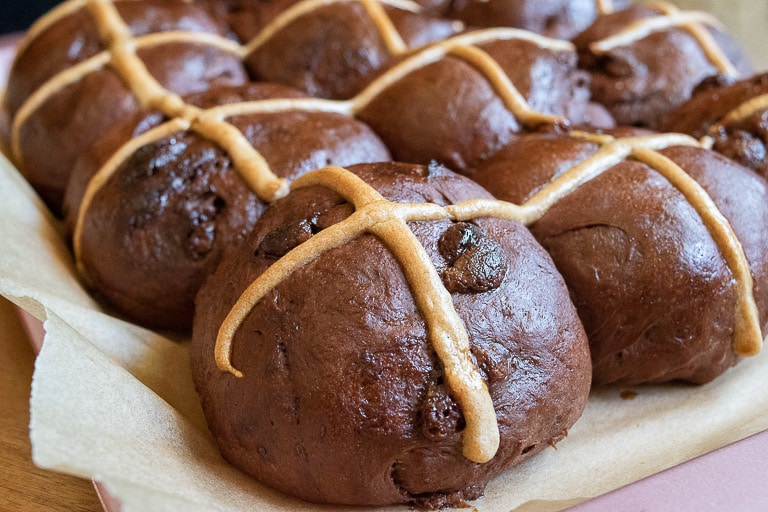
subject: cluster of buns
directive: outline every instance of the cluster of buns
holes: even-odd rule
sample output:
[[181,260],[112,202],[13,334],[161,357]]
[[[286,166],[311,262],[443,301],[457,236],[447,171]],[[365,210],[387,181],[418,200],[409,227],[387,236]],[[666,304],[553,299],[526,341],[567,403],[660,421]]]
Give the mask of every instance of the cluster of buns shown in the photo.
[[333,504],[451,506],[479,497],[492,477],[562,439],[583,411],[591,386],[610,383],[637,384],[678,380],[704,384],[761,348],[768,317],[768,80],[754,76],[739,49],[713,17],[660,3],[644,7],[602,0],[68,0],[39,20],[22,40],[5,96],[13,161],[64,225],[82,281],[118,314],[150,327],[191,331],[193,372],[209,426],[225,458],[264,483],[307,500]]

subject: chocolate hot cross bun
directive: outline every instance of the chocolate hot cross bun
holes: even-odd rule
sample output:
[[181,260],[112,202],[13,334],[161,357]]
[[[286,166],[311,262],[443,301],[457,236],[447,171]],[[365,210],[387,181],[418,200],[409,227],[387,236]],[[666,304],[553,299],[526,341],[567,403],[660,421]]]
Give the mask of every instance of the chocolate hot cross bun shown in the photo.
[[589,100],[588,76],[576,69],[576,55],[570,43],[511,28],[494,28],[470,32],[432,44],[408,55],[381,75],[354,99],[357,116],[374,128],[391,149],[396,160],[420,163],[436,160],[459,172],[466,172],[510,141],[515,134],[545,125],[612,124],[610,116],[593,108]]
[[202,10],[187,2],[148,0],[108,2],[69,0],[42,17],[26,35],[10,73],[6,104],[13,121],[11,146],[15,163],[53,210],[58,213],[71,167],[76,158],[114,124],[142,107],[160,107],[168,90],[181,94],[199,92],[216,85],[238,85],[248,80],[236,45],[223,38],[215,24]]
[[686,133],[696,137],[706,137],[704,142],[711,145],[712,149],[754,170],[764,178],[768,178],[768,74],[762,74],[737,81],[721,79],[706,80],[697,87],[691,99],[665,116],[661,125],[664,130]]
[[[427,8],[422,3],[409,0],[388,0],[377,2],[361,2],[357,0],[325,0],[321,2],[300,0],[198,0],[215,18],[224,20],[241,43],[248,43],[265,31],[273,35],[294,22],[307,23],[300,18],[316,16],[330,23],[328,12],[335,11],[341,14],[338,24],[342,26],[342,31],[334,34],[330,27],[324,30],[334,36],[345,31],[348,35],[365,34],[369,37],[377,32],[370,44],[378,45],[391,36],[387,33],[392,29],[396,30],[408,47],[414,48],[435,39],[439,39],[463,29],[463,25],[437,16],[435,11]],[[381,23],[381,9],[391,22]],[[352,29],[352,24],[368,25],[364,28]],[[330,11],[323,8],[333,6]],[[366,44],[362,39],[357,42]],[[279,18],[284,18],[276,23]]]
[[[79,269],[91,287],[125,315],[142,324],[165,328],[188,329],[191,325],[194,297],[199,287],[218,262],[222,252],[249,232],[267,203],[259,198],[280,195],[285,181],[319,167],[389,160],[388,150],[370,128],[348,116],[334,111],[331,105],[280,85],[255,83],[247,86],[213,89],[186,99],[188,111],[196,110],[192,123],[184,117],[165,118],[155,112],[140,116],[98,144],[76,166],[66,197],[67,222],[72,228],[75,257]],[[121,140],[129,134],[133,136],[126,144]]]
[[633,384],[681,379],[700,384],[710,381],[746,356],[759,352],[768,319],[768,201],[766,185],[759,176],[716,153],[703,148],[689,136],[671,134],[634,137],[535,135],[521,138],[490,159],[472,176],[499,198],[518,204],[528,213],[527,223],[539,242],[547,249],[566,281],[589,338],[594,368],[593,382]]
[[515,217],[516,209],[488,212],[484,205],[503,205],[474,183],[439,166],[388,163],[316,170],[294,181],[292,193],[269,207],[243,245],[229,252],[198,295],[192,345],[194,377],[212,433],[227,460],[267,484],[295,496],[321,503],[372,505],[406,503],[428,508],[457,505],[480,496],[491,477],[561,439],[582,411],[589,391],[590,363],[586,340],[564,284],[547,255]]
[[487,27],[496,26],[506,26],[524,29],[550,37],[562,39],[571,39],[591,25],[598,15],[610,13],[627,6],[629,2],[625,0],[551,0],[544,2],[537,0],[452,0],[445,10],[448,17],[461,20],[469,26]]
[[423,45],[454,35],[464,27],[461,23],[426,16],[418,5],[409,1],[395,0],[306,0],[296,3],[278,15],[257,32],[244,39],[244,62],[254,79],[282,83],[302,90],[315,97],[347,99],[358,93],[383,69],[399,56]]
[[720,23],[710,14],[694,11],[681,11],[667,2],[656,2],[648,5],[635,5],[626,9],[599,16],[593,24],[573,40],[578,49],[581,67],[589,71],[592,77],[591,88],[593,99],[605,105],[619,124],[657,128],[661,116],[686,101],[691,95],[696,85],[706,77],[719,74],[735,77],[750,74],[751,67],[740,48],[724,31]]

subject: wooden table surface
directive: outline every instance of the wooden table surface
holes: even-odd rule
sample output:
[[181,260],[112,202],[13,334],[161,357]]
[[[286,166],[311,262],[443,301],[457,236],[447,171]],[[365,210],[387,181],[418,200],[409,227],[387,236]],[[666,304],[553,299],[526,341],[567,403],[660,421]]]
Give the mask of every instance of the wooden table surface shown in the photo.
[[0,511],[17,512],[61,511],[80,512],[103,512],[100,502],[90,481],[39,469],[32,463],[29,436],[29,395],[35,355],[13,305],[0,296],[0,412],[0,483]]

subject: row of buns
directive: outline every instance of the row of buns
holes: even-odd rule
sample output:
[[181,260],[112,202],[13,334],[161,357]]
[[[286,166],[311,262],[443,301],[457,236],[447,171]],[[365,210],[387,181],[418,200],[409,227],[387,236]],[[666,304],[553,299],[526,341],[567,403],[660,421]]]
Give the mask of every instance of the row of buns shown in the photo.
[[661,3],[645,6],[594,0],[540,2],[512,0],[434,2],[401,0],[68,0],[39,20],[24,38],[11,72],[5,99],[13,161],[61,221],[83,282],[115,313],[147,326],[191,332],[193,374],[212,433],[227,461],[277,489],[314,502],[365,505],[404,503],[433,509],[479,498],[489,479],[561,440],[582,413],[592,385],[713,380],[744,357],[759,353],[768,316],[768,193],[765,181],[767,86],[714,17]]

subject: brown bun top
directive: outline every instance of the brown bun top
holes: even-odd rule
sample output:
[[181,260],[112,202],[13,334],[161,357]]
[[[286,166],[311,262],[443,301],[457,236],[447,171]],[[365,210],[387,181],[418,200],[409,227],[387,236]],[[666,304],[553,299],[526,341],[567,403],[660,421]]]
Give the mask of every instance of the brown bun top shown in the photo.
[[662,122],[662,127],[667,130],[688,133],[697,137],[708,137],[712,144],[712,149],[754,170],[764,178],[768,178],[768,150],[766,146],[768,139],[768,74],[760,74],[740,81],[726,80],[708,80],[699,85],[691,99],[667,115]]
[[[6,92],[6,106],[13,115],[26,99],[38,88],[58,73],[95,56],[108,48],[100,33],[99,24],[88,7],[79,2],[69,2],[51,11],[34,25],[19,49],[11,70]],[[220,29],[198,6],[182,0],[141,0],[115,3],[115,8],[133,38],[161,32],[177,31],[218,34]]]
[[[303,0],[203,0],[198,2],[231,29],[239,41],[246,43],[254,38],[285,12],[295,8],[296,4],[301,4]],[[446,37],[447,29],[451,34],[460,29],[461,25],[435,16],[437,12],[420,2],[413,2],[409,0],[385,0],[380,3],[409,47],[418,47],[430,41]],[[348,9],[344,4],[357,5],[361,4],[344,0],[340,2],[327,1],[316,4],[316,8],[335,4],[340,13]],[[357,20],[367,24],[373,20],[364,16]],[[300,10],[308,12],[303,6]],[[314,8],[309,10],[310,14]]]
[[589,363],[583,334],[564,287],[545,253],[520,224],[477,210],[476,199],[498,203],[475,184],[436,165],[428,167],[393,163],[318,170],[295,181],[293,193],[269,207],[244,245],[229,253],[198,296],[193,341],[193,368],[209,424],[226,458],[265,483],[312,501],[353,504],[411,503],[432,508],[478,497],[490,477],[557,440],[581,412],[588,391]]
[[[197,17],[184,16],[183,2],[171,2],[165,7],[158,7],[156,21],[152,15],[153,9],[148,9],[139,17],[139,3],[125,10],[120,7],[134,2],[91,2],[84,5],[79,2],[68,2],[39,19],[22,42],[22,50],[9,77],[9,88],[19,81],[17,100],[23,101],[13,116],[11,146],[15,164],[57,214],[74,160],[113,125],[142,108],[155,108],[173,116],[185,108],[178,95],[200,92],[217,85],[238,85],[248,81],[237,46],[217,33],[184,30],[185,26],[198,30],[205,24],[188,22],[187,19],[206,19],[203,11],[193,11]],[[67,37],[68,21],[72,15],[89,18],[89,31],[98,33],[101,49],[94,56],[86,52],[72,60],[56,49],[40,57],[36,52],[45,52],[46,46],[38,47],[42,43],[54,46],[60,42],[55,36]],[[27,80],[26,71],[34,76],[38,65],[43,70],[38,77]],[[33,91],[23,88],[37,83],[38,79],[46,79]],[[139,35],[150,28],[170,30]],[[163,22],[167,18],[176,19],[176,25]],[[32,54],[24,48],[38,48]],[[156,24],[143,19],[153,18]]]
[[506,26],[520,28],[551,37],[563,39],[570,39],[589,27],[598,15],[609,13],[627,6],[629,2],[625,0],[552,0],[544,2],[537,0],[453,0],[447,10],[447,17],[461,20],[471,26],[483,27],[498,26]]
[[494,157],[473,177],[499,197],[521,205],[523,211],[530,211],[529,223],[535,236],[550,253],[565,278],[591,341],[596,383],[620,382],[626,384],[681,379],[699,383],[711,380],[737,362],[740,356],[759,352],[768,314],[768,247],[762,237],[768,234],[768,204],[765,183],[746,169],[700,146],[688,136],[669,134],[619,139],[603,136],[566,137],[557,135],[523,136]]
[[[250,27],[238,34],[244,45],[244,61],[254,79],[282,83],[300,89],[315,97],[345,99],[355,95],[384,67],[401,54],[424,45],[453,35],[463,28],[462,24],[425,15],[419,6],[409,1],[389,0],[359,1],[333,1],[310,0],[292,3],[261,27]],[[238,12],[238,17],[252,10],[247,8]]]
[[271,21],[281,13],[301,0],[197,0],[197,4],[205,8],[208,12],[221,26],[225,26],[232,33],[232,37],[242,42],[250,40]]
[[588,77],[576,69],[576,56],[570,43],[511,28],[495,28],[469,32],[431,45],[406,56],[380,76],[354,100],[359,106],[358,117],[374,128],[391,149],[396,160],[423,163],[435,160],[460,172],[466,172],[504,145],[516,133],[547,125],[579,124],[584,121],[589,103]]
[[716,125],[723,121],[741,105],[754,98],[768,93],[768,74],[761,74],[740,80],[730,79],[720,75],[711,77],[701,82],[694,90],[690,99],[664,116],[660,122],[660,129],[671,132],[685,133],[700,139],[717,129]]
[[327,5],[319,2],[301,2],[283,13],[247,44],[246,66],[255,78],[287,84],[305,91],[315,97],[343,99],[352,97],[373,79],[379,71],[399,55],[419,46],[453,35],[462,27],[449,21],[427,18],[418,13],[376,2],[338,2]]
[[[195,124],[178,117],[164,120],[154,113],[112,133],[78,165],[67,195],[68,224],[73,227],[73,245],[78,268],[94,289],[134,321],[158,327],[188,329],[191,323],[194,295],[204,279],[214,269],[222,252],[248,233],[266,205],[255,193],[265,175],[278,180],[292,179],[317,167],[389,160],[387,148],[367,126],[346,115],[314,108],[313,100],[283,86],[253,84],[246,87],[217,89],[186,99],[192,109],[192,102],[212,107],[200,109]],[[137,135],[125,143],[114,135]]]
[[[75,160],[67,187],[62,210],[69,236],[74,232],[80,206],[90,182],[103,166],[128,142],[170,120],[161,112],[156,110],[141,110],[114,126]],[[224,86],[212,88],[200,93],[186,95],[183,100],[189,105],[207,110],[224,105],[241,104],[278,99],[284,100],[306,98],[305,93],[283,85],[267,83],[250,83],[240,86]],[[286,178],[294,173],[288,170],[291,165],[276,165],[284,171],[277,173]],[[156,142],[156,139],[146,143]]]
[[698,82],[711,75],[722,74],[733,77],[751,73],[751,67],[734,41],[722,31],[719,22],[710,15],[695,11],[681,11],[666,2],[659,2],[649,6],[637,5],[609,14],[599,16],[595,23],[573,40],[579,51],[581,67],[592,72],[592,97],[605,105],[621,125],[634,125],[656,128],[660,116],[687,100]]

